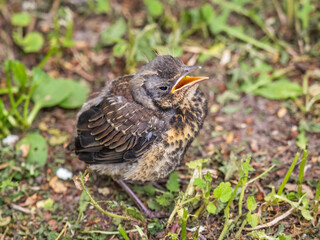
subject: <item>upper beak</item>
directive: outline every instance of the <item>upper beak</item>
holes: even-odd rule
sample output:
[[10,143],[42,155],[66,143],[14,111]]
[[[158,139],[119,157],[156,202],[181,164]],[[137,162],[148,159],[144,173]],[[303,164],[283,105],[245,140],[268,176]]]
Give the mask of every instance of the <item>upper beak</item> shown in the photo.
[[201,68],[201,66],[187,66],[186,65],[184,74],[179,78],[172,88],[171,93],[173,93],[180,90],[191,86],[204,80],[209,79],[208,77],[200,76],[187,76],[188,74],[197,69]]

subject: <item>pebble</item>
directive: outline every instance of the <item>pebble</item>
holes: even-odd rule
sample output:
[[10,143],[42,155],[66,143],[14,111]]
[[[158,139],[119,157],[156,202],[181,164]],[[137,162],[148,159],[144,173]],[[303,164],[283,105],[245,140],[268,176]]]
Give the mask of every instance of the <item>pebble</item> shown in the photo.
[[56,172],[57,177],[63,180],[65,180],[72,179],[73,173],[68,170],[64,168],[59,168]]

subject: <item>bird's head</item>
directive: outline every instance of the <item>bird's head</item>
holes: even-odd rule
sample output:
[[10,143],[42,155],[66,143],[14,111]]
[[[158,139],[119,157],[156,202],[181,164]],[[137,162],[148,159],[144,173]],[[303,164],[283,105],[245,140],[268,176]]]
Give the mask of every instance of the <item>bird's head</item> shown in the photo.
[[175,58],[169,55],[165,55],[163,56],[159,56],[140,69],[134,76],[130,82],[131,93],[136,101],[147,107],[157,109],[171,109],[177,107],[182,101],[184,99],[192,97],[198,87],[198,83],[209,78],[207,77],[192,77],[187,75],[200,67],[198,66],[186,66],[179,58]]

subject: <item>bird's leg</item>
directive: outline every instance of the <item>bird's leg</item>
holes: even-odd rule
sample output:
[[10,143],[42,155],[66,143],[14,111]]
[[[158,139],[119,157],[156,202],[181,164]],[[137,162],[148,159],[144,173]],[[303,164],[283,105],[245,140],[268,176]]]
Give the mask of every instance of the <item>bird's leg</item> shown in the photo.
[[126,180],[126,183],[140,185],[152,184],[154,187],[162,191],[166,191],[167,190],[158,183],[154,181],[147,182],[143,182],[135,181],[128,180],[127,182]]
[[135,194],[126,183],[122,180],[117,180],[118,183],[126,192],[132,199],[144,215],[149,218],[161,218],[168,217],[169,215],[168,213],[156,212],[154,212],[148,209]]

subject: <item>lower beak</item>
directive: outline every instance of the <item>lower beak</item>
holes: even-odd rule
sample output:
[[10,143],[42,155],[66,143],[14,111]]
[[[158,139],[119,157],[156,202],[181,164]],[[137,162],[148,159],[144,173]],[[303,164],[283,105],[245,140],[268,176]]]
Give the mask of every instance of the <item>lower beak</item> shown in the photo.
[[173,87],[171,91],[171,93],[173,93],[180,90],[191,86],[205,80],[210,79],[207,77],[201,76],[195,77],[189,76],[185,76],[179,79],[178,80]]

